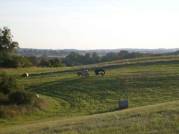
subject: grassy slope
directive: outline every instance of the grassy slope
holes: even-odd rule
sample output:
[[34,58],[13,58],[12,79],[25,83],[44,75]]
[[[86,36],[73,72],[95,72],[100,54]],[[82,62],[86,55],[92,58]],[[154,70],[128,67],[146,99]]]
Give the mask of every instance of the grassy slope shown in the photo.
[[[38,93],[46,98],[50,103],[46,110],[40,111],[35,113],[31,113],[27,115],[10,119],[0,119],[0,128],[8,125],[39,122],[36,120],[51,120],[54,118],[62,119],[74,116],[86,115],[114,111],[117,107],[118,100],[124,98],[128,98],[129,102],[130,108],[135,107],[148,105],[177,100],[179,99],[179,85],[178,81],[179,77],[179,57],[167,56],[169,57],[152,57],[128,60],[120,61],[109,62],[98,65],[101,66],[108,66],[107,73],[105,77],[95,77],[92,71],[90,78],[83,79],[78,77],[72,72],[63,72],[66,70],[73,70],[78,69],[81,67],[65,68],[36,68],[14,69],[1,69],[1,71],[5,71],[13,75],[19,75],[24,72],[30,72],[34,74],[30,78],[26,79],[18,77],[18,82],[24,85],[27,90],[31,90]],[[96,65],[90,65],[91,68]]]
[[15,126],[8,128],[2,129],[0,132],[4,134],[41,134],[53,134],[51,133],[60,134],[102,134],[100,133],[107,134],[121,134],[125,133],[132,134],[146,134],[144,133],[151,134],[149,133],[156,134],[179,134],[179,101],[175,101],[173,102],[163,103],[159,104],[146,106],[119,111],[107,113],[88,116],[73,118],[66,120],[59,120],[49,121],[33,124],[23,125],[19,126]]

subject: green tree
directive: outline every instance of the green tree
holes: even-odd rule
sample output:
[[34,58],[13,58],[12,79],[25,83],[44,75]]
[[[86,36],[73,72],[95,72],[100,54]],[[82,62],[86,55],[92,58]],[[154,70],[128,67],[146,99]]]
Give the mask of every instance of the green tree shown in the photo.
[[76,65],[80,65],[81,63],[81,58],[82,58],[80,54],[79,56],[79,54],[75,52],[71,52],[68,56],[65,57],[65,64],[71,66]]
[[12,37],[11,30],[9,28],[5,27],[2,29],[0,27],[0,53],[9,53],[13,52],[16,48],[18,48],[19,45],[18,42],[16,42],[12,40],[13,36]]
[[94,63],[98,63],[100,60],[100,58],[96,52],[93,52],[92,55],[92,62]]

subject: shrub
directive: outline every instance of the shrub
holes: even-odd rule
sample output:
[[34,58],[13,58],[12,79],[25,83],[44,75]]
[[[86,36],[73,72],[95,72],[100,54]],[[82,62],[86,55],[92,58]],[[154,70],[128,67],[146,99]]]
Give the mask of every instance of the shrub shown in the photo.
[[0,104],[4,104],[8,102],[8,100],[7,96],[2,93],[0,93]]
[[7,55],[0,55],[0,60],[1,58],[0,65],[2,67],[14,67],[12,68],[21,67],[25,67],[32,66],[32,64],[28,58],[20,56],[5,54]]
[[20,89],[19,88],[19,86],[18,86],[15,78],[11,76],[5,75],[7,74],[2,74],[0,77],[0,92],[6,95],[13,91]]
[[50,59],[46,59],[45,58],[41,59],[41,60],[39,64],[39,66],[48,67],[63,67],[64,65],[62,60],[57,58]]
[[15,117],[19,115],[23,115],[30,112],[34,111],[35,109],[30,106],[26,106],[16,105],[0,105],[0,118],[6,118],[13,119],[11,118]]
[[8,101],[12,104],[18,104],[16,105],[25,104],[34,104],[36,100],[37,97],[36,97],[34,93],[26,92],[28,91],[23,90],[23,88],[20,88],[16,81],[15,77],[9,76],[5,74],[2,74],[0,78],[0,100],[3,100],[0,102],[2,102],[6,99],[4,98],[8,98]]
[[9,97],[9,102],[13,104],[21,105],[22,104],[34,104],[36,101],[36,97],[33,93],[22,91],[16,91],[14,92],[10,94],[9,93],[8,99]]

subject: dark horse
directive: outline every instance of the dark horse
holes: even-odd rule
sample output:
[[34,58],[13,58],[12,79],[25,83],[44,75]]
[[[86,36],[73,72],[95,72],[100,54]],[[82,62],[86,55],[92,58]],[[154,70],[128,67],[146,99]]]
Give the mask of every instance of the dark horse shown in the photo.
[[105,70],[101,68],[96,68],[94,72],[95,72],[96,75],[101,75],[101,76],[105,75]]

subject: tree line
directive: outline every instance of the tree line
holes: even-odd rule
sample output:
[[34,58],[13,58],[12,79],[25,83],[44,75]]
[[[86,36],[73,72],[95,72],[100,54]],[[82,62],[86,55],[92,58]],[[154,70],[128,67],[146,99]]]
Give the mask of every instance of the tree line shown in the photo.
[[70,52],[66,57],[60,58],[52,58],[47,56],[49,55],[40,56],[42,57],[28,56],[24,56],[18,55],[16,51],[19,47],[19,46],[18,42],[12,40],[13,37],[9,28],[5,27],[1,29],[0,30],[0,67],[27,67],[32,66],[51,67],[69,66],[80,65],[92,64],[96,63],[109,61],[116,60],[134,58],[149,55],[151,54],[145,54],[137,52],[129,52],[125,50],[123,50],[119,52],[109,52],[102,56],[99,56],[97,52],[85,53],[82,54],[74,51],[75,52]]
[[[109,61],[124,59],[135,58],[148,55],[149,54],[145,54],[133,52],[129,53],[128,51],[123,50],[118,53],[110,52],[103,56],[99,56],[96,52],[91,53],[87,53],[83,55],[76,52],[71,52],[70,54],[63,58],[53,58],[45,56],[39,57],[31,56],[33,57],[14,57],[14,60],[17,61],[16,58],[18,58],[18,62],[21,62],[13,66],[20,67],[32,66],[49,67],[57,67],[70,66],[83,65],[92,64]],[[10,64],[6,64],[6,66],[8,65]],[[22,60],[19,60],[20,59]],[[11,64],[12,66],[12,63]]]

